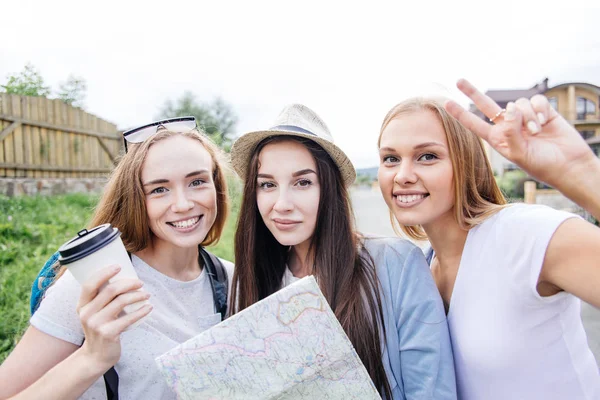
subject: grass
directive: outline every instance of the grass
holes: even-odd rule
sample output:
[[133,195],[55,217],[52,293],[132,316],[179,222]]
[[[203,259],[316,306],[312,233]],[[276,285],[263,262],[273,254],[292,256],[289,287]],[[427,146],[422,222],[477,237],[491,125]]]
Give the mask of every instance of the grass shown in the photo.
[[86,225],[97,197],[79,194],[74,195],[51,197],[32,197],[12,198],[0,197],[0,363],[4,360],[19,339],[28,323],[29,317],[29,304],[31,284],[48,257],[54,253],[61,244]]
[[[18,341],[27,327],[30,316],[29,305],[31,285],[46,260],[67,240],[73,236],[88,223],[98,198],[92,195],[78,194],[71,194],[62,196],[9,198],[0,196],[0,364],[4,361]],[[232,181],[232,211],[220,241],[208,250],[225,259],[233,261],[233,241],[237,214],[239,207],[239,188],[236,183]]]

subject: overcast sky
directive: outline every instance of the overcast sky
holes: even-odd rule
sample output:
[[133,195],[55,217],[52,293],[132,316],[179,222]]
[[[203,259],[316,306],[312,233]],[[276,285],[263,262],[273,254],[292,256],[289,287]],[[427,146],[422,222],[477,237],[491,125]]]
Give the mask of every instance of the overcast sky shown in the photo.
[[548,76],[551,85],[571,81],[584,81],[600,86],[600,0],[568,0],[550,6],[548,1],[390,1],[336,2],[323,0],[235,1],[124,1],[33,1],[2,1],[0,32],[0,83],[4,83],[8,74],[21,71],[26,62],[31,62],[54,89],[71,74],[83,77],[89,85],[85,109],[124,128],[152,121],[166,99],[175,99],[189,89],[203,102],[219,95],[232,105],[240,119],[236,133],[269,127],[285,104],[300,102],[315,110],[326,121],[338,144],[359,167],[377,166],[376,140],[383,117],[394,104],[410,96],[434,94],[450,96],[466,105],[466,99],[454,90],[454,81],[464,76],[483,89],[528,88]]

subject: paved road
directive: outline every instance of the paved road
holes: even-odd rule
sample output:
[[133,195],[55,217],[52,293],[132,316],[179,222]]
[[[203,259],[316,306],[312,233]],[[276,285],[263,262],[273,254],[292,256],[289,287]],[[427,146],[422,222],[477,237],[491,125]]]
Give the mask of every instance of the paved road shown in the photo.
[[[395,236],[394,232],[391,226],[387,207],[379,191],[365,190],[354,190],[352,193],[352,201],[356,216],[356,220],[359,231],[366,233],[370,233],[388,236]],[[597,361],[600,361],[600,310],[582,302],[582,310],[581,314],[588,338],[588,342],[595,356]]]

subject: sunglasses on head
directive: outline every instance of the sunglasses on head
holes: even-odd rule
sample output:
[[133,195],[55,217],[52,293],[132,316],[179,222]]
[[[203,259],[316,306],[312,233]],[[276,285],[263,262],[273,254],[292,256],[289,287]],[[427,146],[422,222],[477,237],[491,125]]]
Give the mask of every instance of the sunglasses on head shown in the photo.
[[141,143],[156,134],[161,127],[170,131],[179,132],[187,132],[196,128],[197,126],[195,117],[191,116],[179,117],[165,119],[137,127],[123,132],[123,135],[125,151],[127,154],[127,143]]

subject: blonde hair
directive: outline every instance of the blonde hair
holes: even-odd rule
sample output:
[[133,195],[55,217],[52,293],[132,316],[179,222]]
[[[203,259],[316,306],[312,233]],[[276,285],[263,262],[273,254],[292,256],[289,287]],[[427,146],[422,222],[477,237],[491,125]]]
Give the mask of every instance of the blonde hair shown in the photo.
[[[379,148],[383,132],[391,121],[405,115],[421,111],[428,111],[434,114],[442,125],[447,139],[453,172],[454,202],[454,217],[460,227],[467,230],[481,223],[487,218],[505,207],[507,202],[496,182],[481,139],[465,127],[444,109],[444,99],[428,98],[411,98],[393,107],[384,118],[381,128],[378,143]],[[400,225],[401,230],[410,238],[416,240],[427,240],[427,235],[421,225],[408,226]],[[394,226],[399,225],[390,210],[390,217]]]

